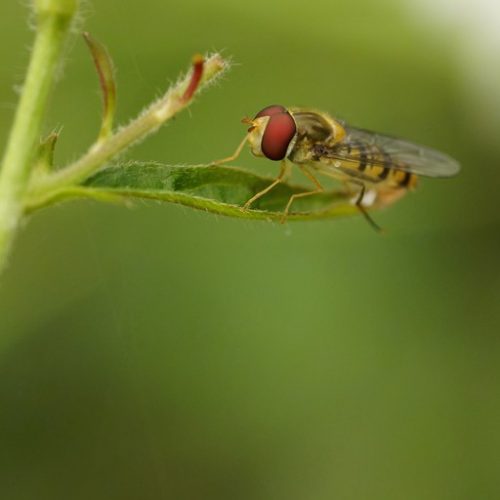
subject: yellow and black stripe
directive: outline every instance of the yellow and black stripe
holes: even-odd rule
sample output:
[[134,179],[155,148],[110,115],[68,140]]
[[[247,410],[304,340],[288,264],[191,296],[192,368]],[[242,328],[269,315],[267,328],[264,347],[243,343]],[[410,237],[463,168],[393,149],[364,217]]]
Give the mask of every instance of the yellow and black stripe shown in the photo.
[[417,178],[414,174],[405,170],[398,169],[396,164],[391,159],[390,155],[381,148],[375,145],[371,145],[360,141],[351,141],[345,144],[342,144],[331,147],[320,144],[316,145],[313,149],[314,153],[313,159],[321,163],[330,165],[348,176],[355,178],[360,181],[373,184],[382,184],[398,188],[411,188],[415,186]]

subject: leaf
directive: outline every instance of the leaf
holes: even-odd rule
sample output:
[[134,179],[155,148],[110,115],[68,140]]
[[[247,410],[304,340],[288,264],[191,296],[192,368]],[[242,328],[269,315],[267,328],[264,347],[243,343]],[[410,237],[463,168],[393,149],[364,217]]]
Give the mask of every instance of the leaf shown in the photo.
[[[152,199],[176,203],[228,216],[253,219],[281,219],[284,208],[290,197],[294,194],[304,192],[308,188],[282,183],[258,200],[247,210],[242,209],[245,202],[255,194],[269,185],[273,179],[259,176],[251,172],[239,168],[213,165],[203,166],[171,166],[154,163],[143,163],[135,162],[117,166],[109,167],[99,172],[85,182],[84,186],[91,189],[94,194],[99,192],[135,198]],[[296,199],[288,218],[290,220],[306,220],[337,217],[358,213],[345,192],[333,191],[327,193]]]
[[34,169],[44,172],[49,172],[53,167],[54,152],[57,141],[59,136],[59,132],[54,131],[41,141],[38,150]]
[[98,75],[103,98],[103,114],[101,128],[99,135],[100,140],[108,137],[112,132],[113,125],[116,107],[116,86],[114,74],[114,68],[112,60],[106,47],[91,36],[88,32],[84,32],[83,36],[90,50]]

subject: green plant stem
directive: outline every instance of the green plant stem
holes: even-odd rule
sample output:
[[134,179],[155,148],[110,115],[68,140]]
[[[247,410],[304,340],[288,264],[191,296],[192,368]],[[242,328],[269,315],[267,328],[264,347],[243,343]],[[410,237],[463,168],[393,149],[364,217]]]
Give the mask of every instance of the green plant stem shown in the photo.
[[[176,84],[160,99],[154,103],[128,125],[120,129],[108,138],[100,139],[92,145],[86,154],[72,164],[54,173],[36,179],[29,193],[29,204],[43,204],[62,189],[79,184],[105,165],[107,161],[114,157],[159,128],[163,124],[191,103],[191,98],[184,100],[184,95],[191,81],[191,75],[189,74]],[[202,78],[199,85],[200,89],[212,81],[228,67],[228,63],[217,54],[206,59]]]
[[37,17],[37,30],[35,40],[27,73],[2,162],[0,173],[0,272],[5,264],[11,244],[22,215],[23,199],[27,186],[35,152],[37,148],[50,90],[58,65],[65,38],[69,29],[74,9],[57,9],[57,1],[45,2],[38,1],[36,5]]

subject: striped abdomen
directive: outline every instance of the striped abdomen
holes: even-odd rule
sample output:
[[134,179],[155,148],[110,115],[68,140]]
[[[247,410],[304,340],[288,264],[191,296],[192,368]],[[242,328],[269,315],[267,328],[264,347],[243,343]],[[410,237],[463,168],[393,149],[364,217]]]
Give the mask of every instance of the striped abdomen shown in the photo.
[[350,142],[329,147],[322,144],[315,144],[312,149],[312,161],[317,161],[324,167],[330,166],[334,170],[368,184],[382,184],[386,187],[399,188],[411,188],[416,186],[417,176],[405,170],[398,170],[397,165],[385,151],[379,146],[356,142]]

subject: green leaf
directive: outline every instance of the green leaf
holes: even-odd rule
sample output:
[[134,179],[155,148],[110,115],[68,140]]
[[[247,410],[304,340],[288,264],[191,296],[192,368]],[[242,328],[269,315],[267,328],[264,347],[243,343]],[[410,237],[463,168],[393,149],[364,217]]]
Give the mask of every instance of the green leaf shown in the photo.
[[[182,204],[191,207],[229,216],[254,219],[281,219],[283,210],[290,197],[294,194],[306,191],[309,188],[282,183],[258,200],[247,210],[242,209],[245,202],[255,194],[269,185],[273,179],[259,176],[251,172],[233,167],[211,165],[205,166],[171,166],[154,163],[133,163],[106,168],[87,180],[84,185],[92,191],[92,198],[98,192],[119,195],[126,198],[153,199]],[[303,220],[338,217],[357,213],[357,208],[353,206],[345,192],[333,191],[298,199],[294,202],[288,220]]]
[[41,141],[38,150],[34,168],[39,171],[45,172],[49,172],[53,167],[54,152],[57,141],[59,136],[59,132],[54,131]]

